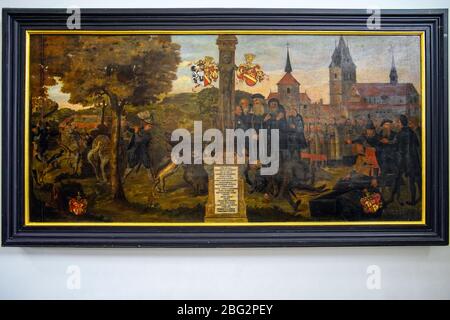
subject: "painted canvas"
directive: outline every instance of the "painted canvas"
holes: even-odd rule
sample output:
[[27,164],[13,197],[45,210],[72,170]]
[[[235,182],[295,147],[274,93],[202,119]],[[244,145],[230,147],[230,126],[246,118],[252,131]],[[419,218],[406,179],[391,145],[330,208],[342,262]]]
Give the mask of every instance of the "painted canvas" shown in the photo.
[[116,32],[32,31],[27,36],[27,89],[26,167],[26,222],[31,225],[73,224],[96,225],[319,225],[342,224],[418,224],[424,222],[424,96],[423,34],[415,32],[320,32],[248,31],[236,32],[176,31]]

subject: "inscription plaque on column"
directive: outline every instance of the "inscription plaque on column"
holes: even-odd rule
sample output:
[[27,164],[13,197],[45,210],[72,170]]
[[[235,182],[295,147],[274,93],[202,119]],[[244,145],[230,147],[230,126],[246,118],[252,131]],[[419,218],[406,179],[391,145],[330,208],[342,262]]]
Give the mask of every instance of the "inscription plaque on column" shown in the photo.
[[206,205],[205,222],[248,222],[246,214],[246,208],[244,194],[244,180],[240,177],[238,166],[220,165],[216,165],[213,169],[213,177],[210,178],[208,192],[208,201]]

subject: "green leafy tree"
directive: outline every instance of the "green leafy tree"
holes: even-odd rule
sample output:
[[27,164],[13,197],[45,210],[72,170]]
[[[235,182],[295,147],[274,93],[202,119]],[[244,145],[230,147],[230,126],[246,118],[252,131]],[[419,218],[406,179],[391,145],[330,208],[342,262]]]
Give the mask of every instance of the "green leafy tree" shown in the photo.
[[172,42],[170,36],[137,35],[105,36],[89,36],[85,35],[79,37],[79,45],[74,50],[68,70],[63,73],[61,79],[63,84],[62,91],[70,94],[69,102],[81,104],[87,106],[91,105],[93,98],[99,95],[104,95],[109,98],[108,104],[114,114],[112,124],[110,169],[111,167],[111,186],[113,198],[119,200],[126,200],[120,176],[119,152],[121,135],[121,119],[126,105],[142,105],[155,102],[160,94],[170,92],[173,80],[175,80],[177,67],[180,61],[179,45]]
[[211,87],[201,90],[197,95],[197,103],[199,110],[200,113],[206,113],[210,112],[212,107],[217,106],[218,102],[219,89],[215,87]]
[[52,120],[58,122],[58,123],[64,120],[65,119],[70,117],[76,113],[73,109],[65,108],[60,108],[52,114],[49,118],[49,120]]
[[56,111],[55,106],[57,103],[48,98],[48,88],[58,84],[58,79],[67,69],[70,64],[71,56],[70,52],[77,47],[79,36],[45,35],[31,35],[30,42],[31,55],[30,56],[30,92],[31,106],[34,113],[39,113],[40,119],[42,121]]
[[58,109],[59,107],[58,103],[51,99],[45,97],[37,96],[39,97],[33,97],[31,107],[32,105],[32,112],[33,118],[38,119],[42,122],[46,118],[50,116],[55,113]]

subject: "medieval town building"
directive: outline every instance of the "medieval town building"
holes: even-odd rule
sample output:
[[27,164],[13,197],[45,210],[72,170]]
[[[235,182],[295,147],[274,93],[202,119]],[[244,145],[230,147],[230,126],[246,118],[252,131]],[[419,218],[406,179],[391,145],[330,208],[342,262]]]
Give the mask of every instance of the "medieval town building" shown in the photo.
[[59,125],[59,130],[63,132],[70,129],[74,129],[74,128],[88,131],[92,130],[98,127],[99,124],[104,124],[108,126],[111,126],[112,119],[112,115],[104,115],[103,120],[101,115],[97,114],[75,114],[68,117],[61,121]]
[[293,69],[291,64],[289,49],[287,51],[285,73],[277,84],[277,92],[271,92],[266,99],[277,98],[285,108],[295,107],[302,116],[305,124],[305,132],[308,142],[308,148],[302,151],[301,158],[307,158],[317,165],[338,163],[351,164],[353,152],[351,143],[346,145],[345,141],[354,139],[362,133],[368,118],[377,126],[385,119],[395,120],[399,115],[404,114],[417,120],[420,116],[420,96],[412,83],[401,83],[399,77],[393,55],[389,74],[389,82],[383,83],[357,83],[357,67],[352,58],[349,47],[344,38],[341,36],[332,54],[329,66],[329,104],[324,104],[323,100],[312,102],[306,93],[300,91],[300,83],[292,74]]
[[419,101],[420,103],[419,94],[412,83],[399,83],[399,79],[393,55],[389,77],[390,82],[384,83],[358,83],[356,76],[356,66],[352,59],[348,45],[342,36],[332,55],[332,59],[329,68],[330,105],[335,108],[346,117],[352,119],[366,119],[369,113],[373,119],[397,118],[401,113],[411,117],[418,117],[420,112]]
[[297,80],[292,74],[293,69],[291,63],[290,59],[289,48],[287,50],[286,62],[285,69],[284,68],[285,73],[281,79],[277,83],[278,92],[271,92],[267,98],[268,101],[273,98],[277,98],[284,107],[288,109],[294,107],[298,110],[302,110],[307,109],[310,104],[311,104],[311,100],[308,96],[306,92],[300,92],[300,84]]
[[389,77],[390,82],[382,83],[357,83],[357,67],[352,58],[349,47],[343,36],[341,36],[332,54],[329,66],[329,104],[324,104],[322,100],[313,103],[306,92],[300,92],[300,83],[292,74],[293,69],[290,59],[290,53],[288,48],[286,58],[285,73],[277,84],[277,92],[271,92],[266,99],[277,98],[284,107],[296,107],[303,117],[306,123],[332,123],[343,119],[358,120],[366,120],[369,114],[373,120],[380,121],[385,118],[393,119],[402,114],[412,117],[420,117],[420,96],[413,84],[399,82],[399,78],[393,55]]
[[345,42],[343,37],[341,36],[339,40],[339,43],[336,47],[332,55],[331,62],[329,66],[329,81],[330,101],[330,105],[335,106],[340,106],[350,101],[353,86],[356,82],[356,66],[353,61],[348,46]]

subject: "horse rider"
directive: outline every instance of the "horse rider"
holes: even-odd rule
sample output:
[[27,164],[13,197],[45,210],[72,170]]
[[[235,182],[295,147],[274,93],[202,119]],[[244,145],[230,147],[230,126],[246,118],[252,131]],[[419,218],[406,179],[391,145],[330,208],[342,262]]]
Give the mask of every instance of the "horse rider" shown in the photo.
[[139,170],[141,166],[149,170],[153,178],[151,155],[149,153],[149,149],[152,139],[151,131],[153,122],[152,116],[148,111],[138,113],[139,121],[136,121],[132,127],[128,127],[127,129],[131,134],[131,138],[128,144],[126,153],[127,155],[127,168],[125,174],[125,179],[130,174],[133,169]]

